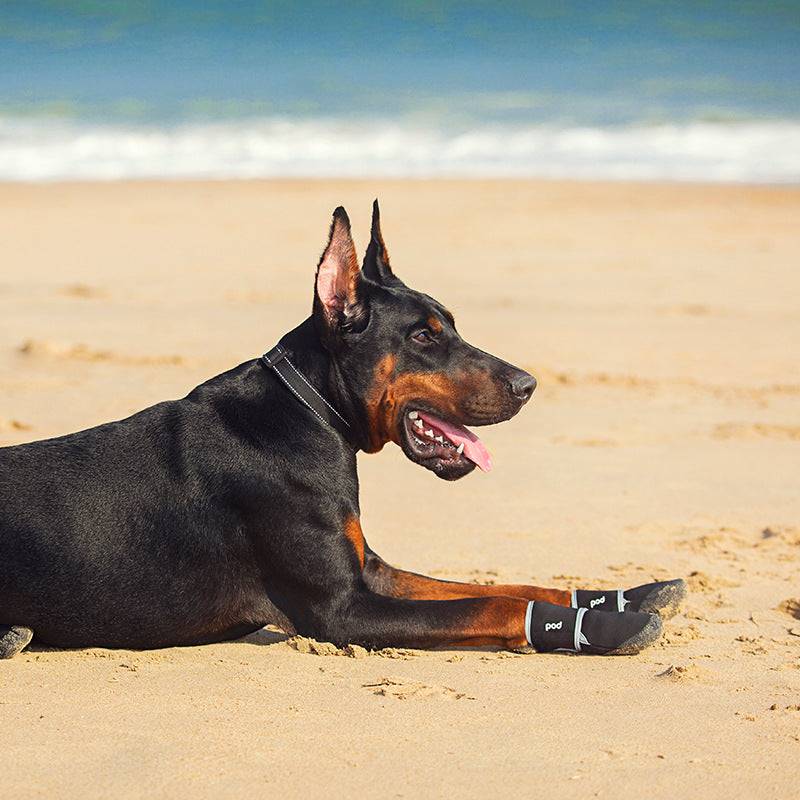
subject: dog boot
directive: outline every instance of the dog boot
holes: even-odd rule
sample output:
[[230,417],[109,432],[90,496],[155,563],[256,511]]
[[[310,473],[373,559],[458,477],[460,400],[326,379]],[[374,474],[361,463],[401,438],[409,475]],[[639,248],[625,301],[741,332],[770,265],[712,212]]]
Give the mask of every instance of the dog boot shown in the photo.
[[13,657],[24,649],[30,642],[33,636],[33,631],[25,627],[0,625],[0,659],[7,659]]
[[527,610],[525,628],[529,644],[539,652],[562,651],[601,655],[632,655],[655,642],[661,634],[662,623],[657,615],[630,611],[614,614],[606,614],[598,611],[561,606],[541,601],[530,601]]
[[686,582],[682,579],[652,583],[625,590],[621,589],[604,591],[596,590],[572,590],[572,607],[615,612],[632,611],[657,614],[663,619],[669,619],[677,612],[686,595]]

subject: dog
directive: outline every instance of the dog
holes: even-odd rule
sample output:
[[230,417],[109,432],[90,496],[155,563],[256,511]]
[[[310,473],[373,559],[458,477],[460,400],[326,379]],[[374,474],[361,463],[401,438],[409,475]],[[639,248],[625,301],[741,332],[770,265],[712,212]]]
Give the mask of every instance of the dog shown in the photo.
[[473,646],[607,654],[633,654],[658,639],[662,618],[674,613],[686,590],[681,579],[616,591],[567,590],[519,585],[477,585],[438,580],[392,567],[369,547],[360,524],[356,453],[374,453],[393,441],[410,460],[446,480],[461,479],[477,468],[491,470],[490,454],[467,427],[495,424],[513,418],[532,396],[537,383],[530,374],[465,342],[457,332],[453,314],[440,302],[407,286],[392,271],[375,200],[369,246],[360,268],[347,214],[340,206],[334,213],[326,246],[317,267],[311,314],[264,357],[244,363],[199,385],[183,399],[160,403],[126,419],[62,437],[0,449],[0,657],[14,656],[32,640],[64,649],[91,646],[144,649],[209,643],[238,638],[272,623],[285,631],[335,643],[423,648]]

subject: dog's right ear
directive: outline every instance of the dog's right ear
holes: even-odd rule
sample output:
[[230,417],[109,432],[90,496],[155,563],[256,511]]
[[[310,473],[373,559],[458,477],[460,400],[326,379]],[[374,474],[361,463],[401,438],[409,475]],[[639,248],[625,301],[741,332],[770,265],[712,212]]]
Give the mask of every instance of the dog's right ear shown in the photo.
[[343,206],[334,210],[328,243],[317,267],[313,315],[323,334],[331,333],[343,328],[356,329],[366,322],[367,310],[355,247],[352,239],[349,218]]
[[382,235],[380,223],[380,211],[378,202],[376,198],[373,205],[371,232],[371,240],[366,252],[362,270],[363,274],[370,280],[383,285],[402,284],[400,280],[395,276],[390,266],[389,255]]

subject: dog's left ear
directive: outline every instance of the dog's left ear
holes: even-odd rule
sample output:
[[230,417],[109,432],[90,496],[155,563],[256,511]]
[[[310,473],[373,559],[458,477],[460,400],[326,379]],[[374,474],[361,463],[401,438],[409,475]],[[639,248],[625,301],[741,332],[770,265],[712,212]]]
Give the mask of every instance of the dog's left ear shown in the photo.
[[389,255],[381,232],[380,221],[380,211],[378,202],[376,198],[373,205],[371,232],[371,240],[366,252],[362,269],[363,275],[374,282],[384,285],[399,284],[403,283],[393,274],[390,264]]
[[315,319],[320,323],[324,331],[329,332],[344,328],[357,329],[366,321],[367,309],[363,296],[362,281],[359,269],[357,256],[351,233],[349,217],[343,207],[339,207],[334,210],[328,243],[318,265],[316,277],[313,314]]

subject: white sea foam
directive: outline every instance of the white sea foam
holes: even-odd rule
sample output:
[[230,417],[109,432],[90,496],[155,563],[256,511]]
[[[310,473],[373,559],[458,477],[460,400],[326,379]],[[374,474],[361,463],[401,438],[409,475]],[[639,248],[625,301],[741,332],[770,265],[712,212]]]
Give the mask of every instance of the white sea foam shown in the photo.
[[447,132],[439,128],[394,121],[348,122],[332,119],[268,119],[156,126],[105,125],[40,118],[0,118],[0,180],[38,181],[161,178],[242,178],[275,177],[477,176],[788,183],[800,182],[800,121],[673,124],[619,127],[500,126],[496,125]]

